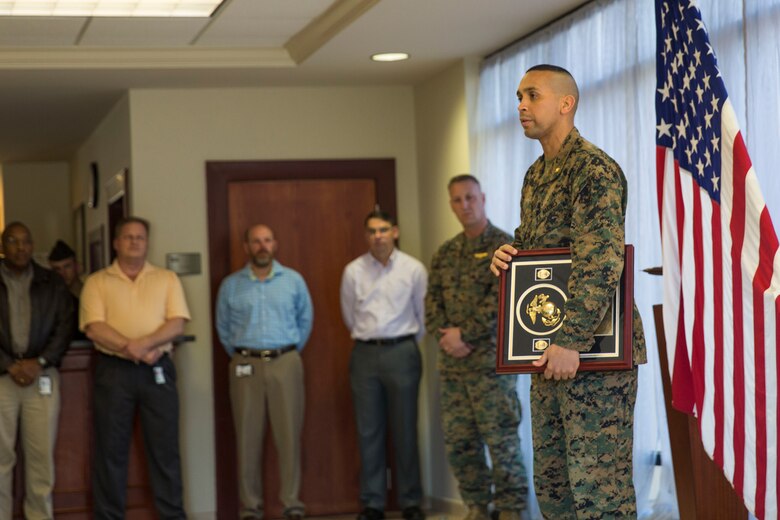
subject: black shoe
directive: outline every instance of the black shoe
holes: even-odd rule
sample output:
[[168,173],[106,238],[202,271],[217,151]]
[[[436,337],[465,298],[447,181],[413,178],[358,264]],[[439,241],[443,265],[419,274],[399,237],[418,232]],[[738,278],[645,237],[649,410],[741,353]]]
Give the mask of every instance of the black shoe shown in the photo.
[[403,509],[402,516],[404,520],[425,520],[426,516],[424,512],[422,511],[420,507],[416,506],[411,506]]
[[299,510],[293,510],[284,513],[284,519],[287,520],[303,520],[304,518],[303,511]]
[[384,520],[385,516],[383,511],[373,508],[367,507],[358,515],[357,520]]

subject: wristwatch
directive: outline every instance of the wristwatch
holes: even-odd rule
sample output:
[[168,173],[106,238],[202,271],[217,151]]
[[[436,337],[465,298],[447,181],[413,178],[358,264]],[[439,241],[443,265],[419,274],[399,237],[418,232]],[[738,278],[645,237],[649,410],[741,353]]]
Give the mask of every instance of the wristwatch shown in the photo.
[[42,368],[46,368],[47,364],[47,360],[42,356],[38,356],[37,360],[39,364]]

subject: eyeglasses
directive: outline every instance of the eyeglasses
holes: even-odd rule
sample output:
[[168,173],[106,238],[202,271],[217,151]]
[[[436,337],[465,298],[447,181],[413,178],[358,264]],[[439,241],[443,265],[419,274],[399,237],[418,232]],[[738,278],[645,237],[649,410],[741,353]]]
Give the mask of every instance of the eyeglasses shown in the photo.
[[117,237],[121,240],[130,241],[146,241],[147,237],[143,235],[132,235],[124,234]]
[[375,228],[368,227],[366,230],[369,235],[381,234],[385,234],[389,232],[392,228],[389,226],[385,226],[381,227]]

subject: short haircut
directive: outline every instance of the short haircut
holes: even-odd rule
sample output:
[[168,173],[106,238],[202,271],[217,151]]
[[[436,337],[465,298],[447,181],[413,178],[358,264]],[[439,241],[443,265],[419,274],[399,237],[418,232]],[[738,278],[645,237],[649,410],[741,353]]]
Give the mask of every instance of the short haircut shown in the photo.
[[537,71],[538,72],[551,72],[561,74],[567,76],[571,81],[574,90],[573,94],[578,105],[579,99],[579,89],[576,81],[571,73],[566,69],[562,67],[556,65],[548,64],[539,64],[529,68],[526,73]]
[[13,221],[6,226],[3,231],[0,240],[5,243],[7,236],[11,229],[18,227],[23,228],[28,234],[28,235],[32,236],[30,230],[26,225],[19,221]]
[[476,184],[481,190],[481,186],[479,180],[471,174],[462,174],[452,177],[449,181],[447,187],[448,189],[454,184],[462,182],[472,182]]
[[567,75],[573,79],[574,79],[571,73],[566,69],[562,67],[556,65],[548,64],[539,64],[529,68],[526,72],[539,71],[543,71],[561,73]]
[[387,222],[391,224],[391,226],[397,226],[395,219],[388,213],[379,209],[375,209],[369,213],[366,217],[364,221],[364,227],[367,227],[369,220],[374,218],[382,220]]
[[126,225],[134,223],[142,225],[145,228],[147,236],[149,235],[150,231],[150,223],[145,219],[139,217],[131,216],[127,216],[129,217],[124,217],[117,222],[114,229],[115,237],[119,237],[122,230]]
[[272,237],[275,241],[275,234],[272,228],[265,224],[253,224],[246,228],[243,235],[245,243],[249,243],[249,238],[251,230],[257,227],[264,227],[270,231]]

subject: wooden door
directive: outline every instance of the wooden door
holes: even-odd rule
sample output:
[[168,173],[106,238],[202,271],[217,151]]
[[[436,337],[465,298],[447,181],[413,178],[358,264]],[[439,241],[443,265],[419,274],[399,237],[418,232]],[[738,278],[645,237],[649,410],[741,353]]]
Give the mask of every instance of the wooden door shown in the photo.
[[[274,230],[279,247],[276,257],[281,263],[301,272],[307,283],[314,303],[314,329],[303,353],[306,403],[302,448],[302,479],[301,496],[309,516],[353,513],[359,510],[359,459],[348,373],[351,340],[340,316],[339,287],[344,265],[366,251],[363,217],[377,205],[395,215],[394,160],[360,160],[355,161],[318,161],[207,163],[212,300],[216,298],[219,283],[227,274],[241,268],[247,261],[242,245],[244,229],[255,223],[265,223]],[[236,518],[238,507],[235,445],[228,391],[227,357],[214,332],[214,374],[217,459],[218,518]],[[281,517],[282,507],[278,500],[278,467],[270,430],[266,435],[264,473],[266,517]]]

